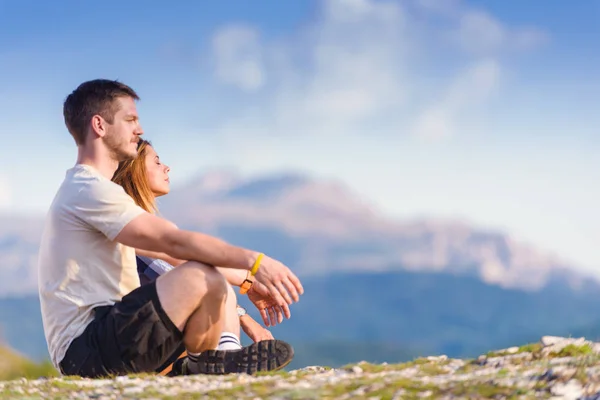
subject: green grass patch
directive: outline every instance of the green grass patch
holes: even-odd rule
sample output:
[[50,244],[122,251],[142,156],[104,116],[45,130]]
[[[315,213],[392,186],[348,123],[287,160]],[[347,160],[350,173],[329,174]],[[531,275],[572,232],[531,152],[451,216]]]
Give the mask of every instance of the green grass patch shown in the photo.
[[357,367],[361,368],[364,373],[377,373],[387,371],[397,371],[405,369],[416,365],[420,365],[422,362],[416,363],[412,361],[408,362],[399,364],[375,364],[367,363],[349,364],[342,367],[343,370],[351,371],[353,367],[357,366]]
[[373,390],[366,390],[364,398],[392,399],[399,390],[403,392],[400,398],[405,399],[419,399],[423,393],[424,393],[430,390],[435,399],[435,394],[439,392],[439,387],[433,384],[428,384],[407,378],[398,378],[390,382],[383,383]]
[[458,382],[448,389],[448,392],[453,395],[463,398],[511,398],[528,394],[529,390],[522,388],[507,386],[491,383],[481,382],[483,383],[467,382]]
[[570,344],[559,350],[561,351],[550,353],[554,356],[559,357],[573,357],[589,355],[593,353],[592,347],[588,344],[580,345]]
[[530,344],[526,344],[519,347],[517,353],[515,354],[527,352],[532,353],[538,353],[543,347],[544,346],[540,343],[528,343]]
[[284,370],[280,370],[276,371],[259,371],[254,374],[254,376],[259,377],[272,376],[276,376],[284,378],[287,378],[291,376],[289,372]]
[[420,370],[422,374],[430,376],[439,375],[443,375],[447,373],[446,369],[441,365],[437,364],[423,364],[425,365],[421,365]]

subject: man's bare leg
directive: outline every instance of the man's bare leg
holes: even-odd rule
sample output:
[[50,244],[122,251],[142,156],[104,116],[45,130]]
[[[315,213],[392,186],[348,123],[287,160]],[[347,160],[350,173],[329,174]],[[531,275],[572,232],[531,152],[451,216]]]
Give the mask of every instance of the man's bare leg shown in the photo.
[[235,350],[241,348],[240,335],[240,322],[237,310],[237,296],[231,284],[227,283],[227,299],[225,305],[225,315],[223,329],[220,339],[218,349],[221,350]]
[[[195,262],[186,262],[158,278],[156,284],[159,299],[165,312],[184,335],[184,343],[189,356],[175,360],[170,374],[199,374],[253,373],[257,371],[277,370],[283,368],[293,359],[294,351],[290,345],[280,340],[269,340],[251,344],[238,350],[211,350],[216,348],[225,325],[228,285],[222,274],[216,268]],[[237,311],[233,308],[229,313],[237,318]]]
[[184,335],[183,341],[188,353],[199,353],[203,351],[216,348],[224,326],[225,303],[227,296],[227,283],[222,275],[214,267],[196,262],[187,262],[159,277],[156,282],[158,296],[162,306],[168,316]]

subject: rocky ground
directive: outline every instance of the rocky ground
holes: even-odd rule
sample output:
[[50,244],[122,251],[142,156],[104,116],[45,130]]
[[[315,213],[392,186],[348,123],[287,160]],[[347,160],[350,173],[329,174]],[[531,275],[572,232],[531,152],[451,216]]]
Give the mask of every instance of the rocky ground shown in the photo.
[[462,398],[481,399],[485,398],[504,399],[600,399],[600,344],[580,338],[562,338],[545,336],[537,343],[496,351],[470,360],[452,359],[442,356],[420,358],[407,363],[377,365],[362,363],[337,369],[322,367],[308,367],[300,370],[255,375],[195,376],[171,378],[152,375],[138,375],[99,380],[77,379],[69,377],[33,380],[24,379],[0,382],[0,398],[21,399],[171,399],[266,399],[417,399],[424,398],[447,399]]

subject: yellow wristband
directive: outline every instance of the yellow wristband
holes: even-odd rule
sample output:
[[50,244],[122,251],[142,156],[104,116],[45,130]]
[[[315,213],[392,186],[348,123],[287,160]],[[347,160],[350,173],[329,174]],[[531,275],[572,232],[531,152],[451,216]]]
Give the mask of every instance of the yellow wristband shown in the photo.
[[261,253],[257,256],[257,258],[251,270],[251,275],[254,276],[257,272],[261,264],[260,263],[264,255],[265,254]]

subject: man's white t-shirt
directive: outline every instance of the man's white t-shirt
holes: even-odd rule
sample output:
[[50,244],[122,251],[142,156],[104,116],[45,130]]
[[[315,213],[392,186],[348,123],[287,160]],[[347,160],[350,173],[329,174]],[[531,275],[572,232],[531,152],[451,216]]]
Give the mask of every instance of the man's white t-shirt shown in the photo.
[[135,249],[118,243],[113,240],[129,222],[146,211],[137,205],[121,186],[104,177],[94,167],[78,164],[67,171],[66,176],[56,195],[47,215],[39,252],[38,269],[38,280],[43,324],[51,360],[57,368],[73,339],[80,335],[93,319],[93,307],[115,304],[124,296],[140,286],[135,257]]

